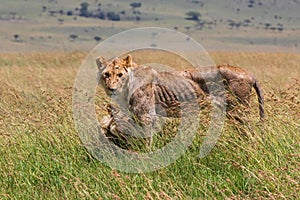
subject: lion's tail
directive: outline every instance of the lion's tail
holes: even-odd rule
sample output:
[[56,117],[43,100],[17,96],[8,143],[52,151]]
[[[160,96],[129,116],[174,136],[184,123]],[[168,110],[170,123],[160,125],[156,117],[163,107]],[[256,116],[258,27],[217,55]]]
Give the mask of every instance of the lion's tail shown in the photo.
[[259,108],[259,112],[261,121],[265,120],[264,119],[265,114],[264,113],[264,98],[262,90],[259,83],[257,82],[259,81],[255,81],[254,85],[253,86],[257,94],[258,98]]

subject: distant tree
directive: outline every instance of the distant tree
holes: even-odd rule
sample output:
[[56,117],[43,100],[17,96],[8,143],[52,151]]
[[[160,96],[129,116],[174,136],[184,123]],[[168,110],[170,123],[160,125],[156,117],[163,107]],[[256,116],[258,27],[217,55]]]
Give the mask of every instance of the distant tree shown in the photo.
[[73,11],[67,11],[66,14],[68,16],[72,16],[73,15]]
[[42,6],[42,12],[46,12],[47,8],[46,6]]
[[265,28],[266,30],[270,28],[269,27],[272,25],[269,23],[265,23]]
[[133,14],[137,15],[141,15],[142,14],[139,10],[135,10],[134,9]]
[[79,16],[85,17],[89,17],[90,16],[90,12],[88,11],[89,3],[85,2],[84,2],[80,4],[81,8],[80,6],[79,13],[80,11]]
[[186,13],[186,16],[188,16],[184,19],[190,20],[197,21],[201,20],[198,18],[202,16],[201,15],[199,12],[195,11],[190,11]]
[[13,37],[14,37],[14,41],[17,41],[15,42],[19,41],[19,36],[20,38],[19,34],[14,34]]
[[231,28],[232,30],[233,28],[233,27],[237,24],[233,21],[231,21],[230,20],[229,25]]
[[129,5],[133,8],[133,9],[138,8],[142,6],[141,2],[134,2]]
[[81,6],[80,10],[85,11],[87,11],[89,6],[89,3],[87,2],[83,2],[79,5]]
[[94,39],[96,42],[99,42],[102,38],[98,36],[95,36]]
[[277,30],[281,32],[285,29],[282,27],[278,27]]
[[58,11],[51,10],[47,12],[51,15],[49,16],[54,16],[54,14]]
[[251,20],[250,19],[246,19],[246,21],[245,19],[243,25],[245,26],[249,26],[251,24]]
[[120,21],[120,15],[112,11],[107,13],[107,17],[109,20],[116,21]]
[[99,19],[105,19],[106,17],[105,13],[101,11],[100,11],[97,16]]
[[71,41],[76,41],[74,40],[78,38],[79,37],[75,34],[70,34],[69,37]]

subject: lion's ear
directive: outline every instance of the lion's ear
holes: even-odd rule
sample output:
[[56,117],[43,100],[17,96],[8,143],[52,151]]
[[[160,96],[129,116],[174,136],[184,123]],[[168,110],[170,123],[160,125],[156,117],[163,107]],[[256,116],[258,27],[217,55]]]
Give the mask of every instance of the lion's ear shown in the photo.
[[132,65],[132,57],[129,53],[126,58],[123,60],[126,62],[126,66],[129,67],[133,66]]
[[101,56],[100,56],[96,59],[96,63],[98,67],[99,71],[103,70],[105,66],[106,62],[106,60]]

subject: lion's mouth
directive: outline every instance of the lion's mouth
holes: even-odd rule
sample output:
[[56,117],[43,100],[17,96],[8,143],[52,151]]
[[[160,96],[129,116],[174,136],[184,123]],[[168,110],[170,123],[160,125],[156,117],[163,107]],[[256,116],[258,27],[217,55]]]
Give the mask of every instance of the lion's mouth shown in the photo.
[[114,93],[118,90],[117,89],[113,89],[109,88],[109,91],[112,93]]
[[110,95],[117,95],[119,93],[118,89],[108,88],[107,89],[107,94]]

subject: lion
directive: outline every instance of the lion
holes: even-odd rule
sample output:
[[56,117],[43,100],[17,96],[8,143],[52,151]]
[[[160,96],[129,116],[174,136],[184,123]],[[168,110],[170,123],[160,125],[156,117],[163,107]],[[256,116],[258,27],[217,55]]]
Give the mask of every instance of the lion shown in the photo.
[[[97,58],[96,62],[99,70],[99,83],[104,89],[107,95],[111,96],[116,103],[123,106],[122,108],[114,108],[109,110],[109,116],[104,118],[101,123],[102,131],[107,135],[118,135],[118,132],[130,132],[128,127],[132,127],[133,122],[131,118],[136,118],[139,124],[142,126],[144,131],[138,131],[144,134],[138,137],[148,138],[148,145],[151,146],[153,133],[153,126],[156,119],[157,115],[166,116],[180,117],[182,113],[181,110],[185,107],[191,106],[189,103],[195,102],[204,97],[204,93],[198,84],[192,80],[185,78],[178,73],[168,72],[158,72],[148,66],[138,65],[132,61],[131,55],[128,55],[125,59],[116,58],[107,61],[102,57]],[[129,126],[118,126],[118,121],[123,125],[126,120],[128,125]],[[183,102],[188,103],[183,106]]]
[[[107,61],[102,57],[98,57],[96,61],[99,71],[99,84],[101,84],[107,95],[109,95],[116,101],[118,105],[123,104],[126,108],[113,108],[110,104],[109,115],[102,120],[101,125],[102,131],[107,135],[117,136],[121,135],[122,138],[126,138],[125,136],[134,126],[134,121],[131,115],[131,112],[145,130],[143,136],[141,136],[149,139],[148,145],[151,146],[153,133],[151,133],[152,127],[157,115],[180,117],[181,112],[179,108],[183,102],[191,102],[196,99],[199,101],[204,100],[209,93],[210,96],[217,97],[221,96],[221,102],[225,95],[225,102],[229,108],[236,106],[236,99],[246,106],[249,106],[252,87],[255,89],[258,97],[261,120],[264,118],[264,110],[263,105],[264,101],[262,91],[256,78],[252,74],[245,70],[240,68],[227,65],[222,65],[214,67],[201,68],[170,72],[158,72],[150,67],[136,64],[132,60],[131,54],[124,59],[116,58]],[[221,86],[224,85],[225,94]]]
[[216,83],[217,80],[220,80],[220,75],[226,91],[225,98],[228,110],[233,109],[237,104],[236,99],[244,105],[244,106],[249,107],[250,103],[252,88],[254,88],[256,92],[258,100],[259,106],[259,113],[261,121],[265,120],[264,119],[264,98],[262,90],[259,83],[254,75],[246,70],[239,67],[235,67],[230,65],[220,65],[216,67],[208,67],[186,70],[180,71],[179,73],[186,78],[190,79],[197,83],[206,94],[212,93],[214,96],[214,86],[211,85],[211,83]]

